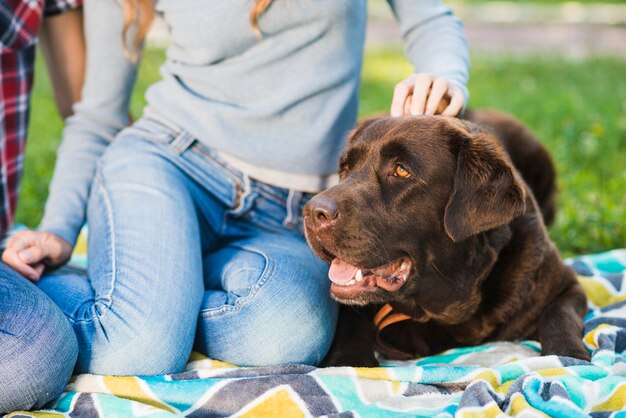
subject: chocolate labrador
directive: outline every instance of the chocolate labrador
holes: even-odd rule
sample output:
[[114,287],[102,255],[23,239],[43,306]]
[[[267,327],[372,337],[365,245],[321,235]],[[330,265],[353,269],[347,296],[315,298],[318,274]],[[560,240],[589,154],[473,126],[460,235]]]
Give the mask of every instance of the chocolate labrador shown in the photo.
[[466,120],[437,116],[368,119],[355,129],[341,158],[339,183],[314,197],[304,208],[306,237],[314,252],[330,264],[331,295],[343,305],[336,335],[324,365],[376,366],[375,350],[395,359],[405,359],[434,354],[453,347],[530,338],[541,341],[543,355],[560,355],[589,360],[589,354],[581,341],[582,319],[587,310],[586,297],[572,270],[563,264],[558,251],[548,237],[545,224],[554,218],[555,170],[547,151],[519,121],[496,111],[480,110],[466,114]]

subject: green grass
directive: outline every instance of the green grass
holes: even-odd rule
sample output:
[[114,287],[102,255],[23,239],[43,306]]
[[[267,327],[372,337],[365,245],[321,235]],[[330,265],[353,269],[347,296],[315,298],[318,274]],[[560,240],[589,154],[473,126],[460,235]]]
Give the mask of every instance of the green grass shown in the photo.
[[[493,107],[510,113],[525,121],[550,150],[557,164],[560,191],[557,221],[551,229],[551,236],[566,255],[599,251],[626,246],[626,80],[623,76],[626,60],[597,58],[581,61],[570,61],[545,57],[523,58],[473,56],[470,87],[472,107]],[[42,67],[38,67],[32,113],[30,137],[27,151],[26,174],[17,218],[19,222],[35,226],[40,220],[53,164],[54,152],[61,135],[61,125],[51,100],[50,87]],[[366,56],[361,96],[361,115],[388,110],[394,83],[412,71],[400,51],[371,51]],[[143,90],[157,78],[162,51],[151,50],[145,57],[132,103],[133,114],[140,115],[143,104]]]

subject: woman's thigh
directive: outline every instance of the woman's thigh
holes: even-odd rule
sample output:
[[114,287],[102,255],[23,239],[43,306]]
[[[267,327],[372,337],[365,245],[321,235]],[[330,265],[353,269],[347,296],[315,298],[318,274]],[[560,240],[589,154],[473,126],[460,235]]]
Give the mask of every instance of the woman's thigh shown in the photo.
[[78,371],[102,374],[158,374],[175,372],[183,369],[191,350],[203,291],[200,235],[195,205],[197,191],[187,177],[163,155],[166,145],[153,143],[127,135],[120,138],[110,146],[98,170],[90,195],[88,207],[89,236],[88,243],[88,278],[58,274],[45,277],[39,285],[61,308],[71,320],[77,334],[80,350]]
[[196,349],[212,358],[242,365],[262,365],[290,363],[319,364],[329,349],[333,337],[338,308],[329,295],[329,284],[326,277],[328,266],[314,255],[301,237],[293,233],[284,234],[258,230],[255,235],[233,241],[204,259],[206,290],[199,319]]
[[36,287],[4,264],[0,264],[0,414],[15,410],[38,408],[60,395],[71,374],[75,364],[78,350],[75,336],[68,321],[56,305]]

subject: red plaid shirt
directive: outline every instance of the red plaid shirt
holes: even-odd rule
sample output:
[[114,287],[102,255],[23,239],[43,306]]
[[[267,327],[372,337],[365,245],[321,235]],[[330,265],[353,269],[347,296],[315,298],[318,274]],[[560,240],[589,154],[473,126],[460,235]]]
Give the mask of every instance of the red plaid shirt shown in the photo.
[[57,14],[78,6],[83,0],[1,0],[0,5],[0,237],[12,225],[17,201],[24,160],[24,149],[27,132],[31,86],[33,81],[35,47],[42,17]]

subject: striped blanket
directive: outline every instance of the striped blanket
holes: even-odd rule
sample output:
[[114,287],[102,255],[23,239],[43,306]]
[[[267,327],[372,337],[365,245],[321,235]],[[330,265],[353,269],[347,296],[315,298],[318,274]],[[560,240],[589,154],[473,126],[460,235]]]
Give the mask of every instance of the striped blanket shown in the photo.
[[576,270],[589,298],[590,312],[585,319],[584,342],[593,355],[590,362],[555,356],[539,357],[539,345],[531,340],[514,343],[496,343],[450,350],[439,355],[410,361],[383,361],[381,368],[318,368],[300,365],[286,365],[258,368],[242,368],[209,359],[194,353],[184,373],[153,377],[120,377],[85,375],[76,376],[66,389],[65,393],[45,411],[11,413],[9,417],[166,417],[180,415],[195,417],[231,416],[252,417],[332,416],[337,417],[435,416],[480,417],[514,416],[525,417],[626,417],[626,284],[624,279],[626,267],[626,250],[615,250],[605,253],[580,257],[567,262]]

